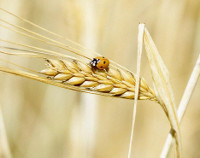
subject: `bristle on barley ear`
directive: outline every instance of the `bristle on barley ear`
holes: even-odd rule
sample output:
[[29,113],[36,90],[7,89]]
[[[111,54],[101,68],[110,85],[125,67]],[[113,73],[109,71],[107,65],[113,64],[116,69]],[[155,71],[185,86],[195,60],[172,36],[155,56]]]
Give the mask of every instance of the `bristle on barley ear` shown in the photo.
[[[135,75],[127,71],[119,69],[110,68],[107,72],[103,70],[101,71],[97,70],[93,71],[89,64],[84,63],[77,60],[69,61],[49,59],[47,60],[46,60],[48,64],[47,68],[41,71],[41,73],[47,76],[47,77],[63,84],[66,84],[73,87],[80,88],[81,90],[85,89],[85,91],[91,91],[94,93],[96,92],[97,94],[102,93],[105,95],[119,97],[129,99],[134,99],[135,95]],[[140,88],[138,100],[148,100],[157,101],[157,99],[154,92],[147,84],[144,79],[140,78]]]

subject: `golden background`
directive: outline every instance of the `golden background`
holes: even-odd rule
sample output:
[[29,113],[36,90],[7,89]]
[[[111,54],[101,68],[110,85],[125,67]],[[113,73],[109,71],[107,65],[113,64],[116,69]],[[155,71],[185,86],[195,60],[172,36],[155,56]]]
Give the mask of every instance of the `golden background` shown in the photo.
[[[96,51],[126,67],[136,73],[137,45],[138,23],[145,23],[169,71],[177,105],[179,103],[197,58],[200,51],[200,0],[179,0],[175,1],[171,0],[166,1],[154,0],[0,0],[0,7],[42,26],[65,37],[80,43]],[[4,121],[11,154],[15,158],[123,158],[127,157],[131,128],[133,101],[129,100],[96,96],[72,91],[41,83],[28,79],[7,74],[0,72],[0,105]],[[159,157],[170,127],[167,118],[160,106],[156,103],[149,101],[139,101],[137,112],[133,148],[134,146],[133,157],[142,158],[154,158]],[[200,157],[200,107],[199,101],[200,91],[200,82],[198,82],[181,125],[181,129],[183,149],[183,158],[196,158]],[[0,38],[4,38],[22,43],[26,43],[39,46],[43,43],[36,43],[8,31],[3,31],[0,27]],[[34,68],[39,71],[44,68],[43,63],[26,58],[15,57],[18,64]],[[152,88],[153,88],[150,68],[144,52],[142,59],[142,65],[141,74]],[[0,17],[18,25],[34,30],[33,28],[0,12]],[[170,157],[175,157],[174,150],[170,153]]]

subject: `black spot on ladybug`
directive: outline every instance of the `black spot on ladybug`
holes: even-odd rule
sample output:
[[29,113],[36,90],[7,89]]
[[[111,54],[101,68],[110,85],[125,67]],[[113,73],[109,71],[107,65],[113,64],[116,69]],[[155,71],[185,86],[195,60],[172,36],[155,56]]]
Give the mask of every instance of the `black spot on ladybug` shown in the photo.
[[102,62],[105,64],[106,64],[106,61]]
[[103,68],[103,66],[100,67]]

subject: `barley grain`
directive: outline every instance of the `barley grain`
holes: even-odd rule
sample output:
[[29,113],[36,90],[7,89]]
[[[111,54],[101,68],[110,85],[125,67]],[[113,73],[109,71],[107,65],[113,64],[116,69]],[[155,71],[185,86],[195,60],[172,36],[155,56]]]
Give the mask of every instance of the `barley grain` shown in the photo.
[[[67,60],[60,60],[48,59],[47,62],[47,68],[41,71],[41,73],[48,77],[49,79],[54,80],[63,84],[74,87],[74,85],[77,89],[79,86],[81,90],[84,89],[88,91],[91,91],[100,93],[104,93],[104,95],[122,97],[120,98],[134,99],[135,95],[135,75],[125,70],[117,69],[111,67],[108,71],[102,70],[102,71],[91,68],[89,64],[76,60],[69,61]],[[148,86],[145,80],[141,78],[140,81],[140,88],[139,95],[138,99],[143,100],[148,100],[157,101],[154,91]]]

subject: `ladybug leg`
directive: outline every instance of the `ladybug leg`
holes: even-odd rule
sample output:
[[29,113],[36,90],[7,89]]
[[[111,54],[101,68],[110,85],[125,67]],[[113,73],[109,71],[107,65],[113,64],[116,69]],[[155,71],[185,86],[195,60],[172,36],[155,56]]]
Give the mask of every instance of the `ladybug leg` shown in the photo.
[[107,72],[109,71],[109,67],[105,68],[107,69],[103,69]]
[[109,68],[108,68],[104,69],[104,70],[108,77],[108,74]]
[[91,69],[94,74],[96,70],[96,67],[91,66]]
[[45,78],[52,80],[53,80],[53,77],[49,76],[48,76]]

